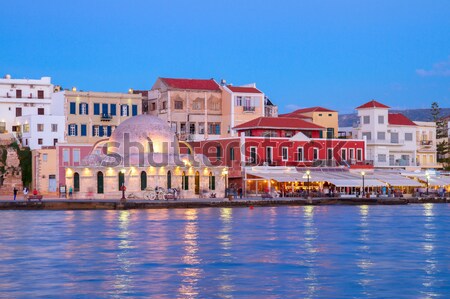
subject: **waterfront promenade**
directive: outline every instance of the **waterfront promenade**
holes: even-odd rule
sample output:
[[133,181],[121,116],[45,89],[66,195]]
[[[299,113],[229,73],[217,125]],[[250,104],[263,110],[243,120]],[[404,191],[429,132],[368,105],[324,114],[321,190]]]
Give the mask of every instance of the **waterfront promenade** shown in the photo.
[[290,206],[313,205],[400,205],[420,203],[446,203],[450,202],[450,198],[436,198],[438,197],[418,198],[414,197],[408,198],[331,198],[327,197],[321,198],[277,198],[263,199],[258,197],[233,199],[215,198],[166,200],[147,200],[127,199],[124,203],[117,199],[75,199],[45,198],[41,201],[35,200],[27,201],[20,199],[13,201],[10,197],[2,196],[0,199],[0,210],[60,210],[115,210],[138,209],[190,208],[219,207],[247,207],[270,206]]

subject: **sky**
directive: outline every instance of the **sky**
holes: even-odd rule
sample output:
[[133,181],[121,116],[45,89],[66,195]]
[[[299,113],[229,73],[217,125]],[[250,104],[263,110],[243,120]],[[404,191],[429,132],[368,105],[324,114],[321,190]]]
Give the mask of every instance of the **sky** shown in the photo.
[[429,108],[434,100],[442,107],[450,107],[450,1],[446,0],[395,0],[312,1],[288,0],[229,0],[225,1],[197,0],[86,0],[68,1],[46,0],[15,0],[2,2],[0,13],[0,75],[11,74],[13,78],[38,78],[50,75],[53,83],[68,88],[75,86],[80,90],[126,92],[129,88],[150,89],[158,77],[207,78],[223,79],[235,85],[254,83],[278,106],[280,112],[288,112],[301,107],[322,106],[344,113],[354,112],[354,108],[373,98],[396,109],[417,108]]

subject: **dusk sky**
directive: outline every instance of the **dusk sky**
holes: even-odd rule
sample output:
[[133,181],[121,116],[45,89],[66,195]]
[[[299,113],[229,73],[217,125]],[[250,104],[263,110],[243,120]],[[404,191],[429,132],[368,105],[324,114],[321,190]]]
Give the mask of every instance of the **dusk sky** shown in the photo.
[[174,1],[119,0],[35,1],[2,1],[0,13],[0,75],[11,74],[13,78],[38,78],[51,75],[53,83],[68,88],[73,86],[86,91],[127,91],[130,87],[136,89],[150,89],[157,77],[214,78],[218,81],[222,78],[235,85],[256,82],[257,86],[279,106],[281,112],[287,112],[299,107],[321,105],[344,113],[353,111],[354,107],[372,99],[376,99],[394,108],[428,108],[432,101],[438,101],[442,107],[450,107],[450,0],[406,1],[256,1],[198,1],[194,0]]

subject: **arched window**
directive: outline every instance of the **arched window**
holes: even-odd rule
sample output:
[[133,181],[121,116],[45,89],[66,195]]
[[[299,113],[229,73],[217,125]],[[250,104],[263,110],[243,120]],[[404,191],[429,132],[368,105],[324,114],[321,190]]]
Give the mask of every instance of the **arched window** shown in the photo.
[[97,174],[97,193],[99,194],[103,194],[104,192],[104,187],[103,174],[100,170]]
[[200,194],[200,176],[198,170],[195,174],[195,194]]
[[187,176],[186,175],[184,171],[183,170],[182,177],[182,190],[188,190],[189,188],[189,177]]
[[73,184],[74,192],[79,192],[80,190],[80,177],[78,172],[75,172],[73,178]]
[[122,190],[122,187],[125,183],[125,179],[124,174],[121,170],[118,174],[118,189],[119,191]]
[[211,171],[209,174],[209,189],[211,190],[215,190],[215,177],[212,173]]
[[168,171],[167,174],[167,187],[168,189],[173,187],[170,186],[172,186],[171,183],[171,171]]
[[145,171],[142,171],[140,175],[141,189],[141,190],[145,190],[147,187],[147,175]]

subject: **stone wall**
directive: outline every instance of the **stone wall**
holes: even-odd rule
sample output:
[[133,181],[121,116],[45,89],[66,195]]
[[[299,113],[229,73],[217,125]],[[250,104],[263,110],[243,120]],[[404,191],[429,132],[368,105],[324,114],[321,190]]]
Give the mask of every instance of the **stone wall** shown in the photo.
[[[14,187],[15,187],[21,192],[23,188],[22,181],[22,176],[18,154],[15,148],[8,146],[0,146],[0,154],[2,158],[0,162],[0,173],[1,177],[0,182],[0,195],[11,195],[12,197]],[[6,159],[7,160],[3,161],[4,153],[6,150]]]

